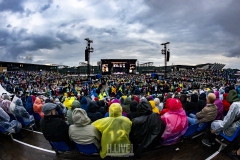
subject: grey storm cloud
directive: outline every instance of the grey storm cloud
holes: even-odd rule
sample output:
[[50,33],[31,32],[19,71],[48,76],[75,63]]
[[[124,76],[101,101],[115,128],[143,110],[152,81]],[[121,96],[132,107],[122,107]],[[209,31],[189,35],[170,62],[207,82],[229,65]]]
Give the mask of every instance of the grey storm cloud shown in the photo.
[[44,12],[45,10],[49,9],[51,5],[53,2],[53,0],[48,0],[48,3],[43,6],[40,8],[40,12]]
[[22,12],[24,11],[23,2],[26,0],[3,0],[0,4],[0,11],[7,11],[18,12]]
[[[84,60],[85,38],[89,38],[93,40],[92,46],[94,51],[91,55],[91,61],[96,62],[104,58],[136,58],[143,62],[149,61],[153,61],[157,63],[163,63],[163,57],[160,52],[162,48],[161,43],[169,41],[170,45],[171,56],[170,60],[175,64],[185,62],[188,64],[194,64],[206,62],[216,62],[213,58],[207,58],[212,55],[221,63],[225,63],[230,66],[238,67],[237,58],[240,58],[240,23],[239,18],[240,12],[239,8],[240,4],[240,0],[229,0],[223,1],[211,0],[201,0],[197,1],[187,0],[183,1],[169,0],[137,0],[123,1],[119,0],[113,1],[100,1],[96,0],[92,1],[82,0],[63,1],[51,0],[40,1],[22,0],[0,0],[0,23],[2,24],[0,28],[0,52],[4,59],[16,61],[21,60],[27,60],[41,63],[45,63],[47,59],[55,59],[56,63],[62,63],[71,65],[73,60],[75,65]],[[65,57],[67,52],[69,60]],[[31,58],[25,58],[31,54]],[[199,56],[203,58],[199,62]]]

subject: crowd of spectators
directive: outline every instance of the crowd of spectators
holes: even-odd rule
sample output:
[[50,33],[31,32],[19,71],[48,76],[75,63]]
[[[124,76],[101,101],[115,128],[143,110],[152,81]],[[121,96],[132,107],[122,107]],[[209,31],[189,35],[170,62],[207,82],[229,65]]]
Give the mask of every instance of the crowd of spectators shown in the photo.
[[[240,125],[240,87],[236,79],[230,79],[234,74],[234,70],[186,70],[169,73],[168,78],[164,79],[160,79],[151,75],[114,75],[104,76],[99,79],[93,80],[77,76],[63,75],[57,73],[47,72],[8,72],[0,75],[1,85],[9,92],[15,95],[14,97],[3,94],[0,98],[0,126],[11,133],[15,133],[16,138],[22,138],[20,131],[22,126],[20,122],[10,119],[10,115],[21,117],[27,122],[34,120],[33,114],[38,114],[41,118],[40,125],[40,129],[47,140],[56,142],[63,141],[70,146],[74,147],[74,143],[83,144],[89,144],[93,143],[100,151],[101,158],[105,158],[108,154],[109,148],[123,145],[132,146],[135,156],[140,157],[142,152],[150,148],[153,148],[159,145],[171,145],[177,143],[187,130],[189,125],[198,123],[200,127],[204,122],[211,122],[211,128],[209,131],[209,138],[201,140],[204,144],[210,147],[215,144],[215,136],[222,132],[229,136],[233,135],[236,130]],[[128,154],[131,150],[124,150],[122,154]]]

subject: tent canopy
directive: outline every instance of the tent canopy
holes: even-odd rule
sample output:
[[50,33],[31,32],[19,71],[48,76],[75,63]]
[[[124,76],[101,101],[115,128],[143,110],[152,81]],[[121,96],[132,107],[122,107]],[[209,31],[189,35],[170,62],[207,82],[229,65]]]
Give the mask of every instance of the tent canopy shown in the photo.
[[5,90],[1,85],[0,83],[0,95],[2,95],[4,93],[10,96],[14,94],[12,94],[10,93]]

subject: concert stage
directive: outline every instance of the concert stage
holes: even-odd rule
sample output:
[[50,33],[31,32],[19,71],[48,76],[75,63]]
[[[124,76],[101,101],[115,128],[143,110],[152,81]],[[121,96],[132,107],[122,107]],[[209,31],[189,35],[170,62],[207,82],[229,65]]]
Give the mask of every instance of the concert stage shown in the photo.
[[136,67],[136,63],[137,59],[101,59],[101,63],[102,75],[119,74],[136,74],[137,69]]

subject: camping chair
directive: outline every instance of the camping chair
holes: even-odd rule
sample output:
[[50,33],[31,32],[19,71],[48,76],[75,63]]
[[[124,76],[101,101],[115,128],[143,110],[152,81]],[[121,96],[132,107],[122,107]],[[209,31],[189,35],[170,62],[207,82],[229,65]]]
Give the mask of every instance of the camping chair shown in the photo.
[[184,135],[181,137],[185,138],[188,138],[192,136],[196,133],[197,129],[198,129],[199,123],[198,123],[188,126],[188,128]]
[[99,150],[94,143],[88,144],[81,144],[75,143],[75,145],[78,151],[83,154],[88,155],[99,155]]
[[224,135],[221,131],[220,136],[224,139],[221,140],[220,140],[216,138],[216,140],[220,145],[219,150],[218,148],[218,152],[220,152],[229,144],[227,144],[223,142],[225,138],[225,141],[226,139],[229,143],[235,140],[240,134],[240,125],[235,132],[231,137]]
[[33,120],[29,122],[25,122],[22,117],[20,117],[16,116],[18,122],[19,121],[21,123],[24,128],[31,128],[32,132],[33,130],[33,126],[35,125],[35,121]]
[[57,155],[60,154],[59,151],[61,152],[65,152],[74,150],[75,149],[69,146],[64,142],[63,141],[59,142],[57,142],[49,141],[50,144],[55,151],[55,152]]

